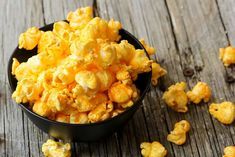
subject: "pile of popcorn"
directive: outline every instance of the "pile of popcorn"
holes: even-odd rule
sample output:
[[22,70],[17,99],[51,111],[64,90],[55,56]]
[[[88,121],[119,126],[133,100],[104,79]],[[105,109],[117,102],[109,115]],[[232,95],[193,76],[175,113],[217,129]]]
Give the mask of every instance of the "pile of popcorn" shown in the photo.
[[[98,17],[93,18],[92,7],[80,8],[73,12],[68,13],[67,20],[69,23],[62,21],[54,23],[53,30],[44,32],[35,27],[30,28],[19,36],[19,49],[23,48],[27,50],[31,50],[37,47],[37,54],[29,58],[27,62],[19,63],[16,58],[13,59],[12,72],[18,81],[16,89],[12,95],[13,99],[18,103],[29,103],[35,113],[47,118],[61,122],[81,124],[99,122],[118,115],[133,105],[139,96],[139,91],[133,82],[138,78],[138,74],[151,71],[151,66],[153,73],[152,81],[156,86],[158,78],[167,72],[158,64],[147,57],[143,49],[137,49],[126,40],[120,40],[119,30],[122,28],[120,22],[112,20],[107,21]],[[139,40],[143,45],[149,54],[154,54],[154,49],[146,44],[144,40]]]

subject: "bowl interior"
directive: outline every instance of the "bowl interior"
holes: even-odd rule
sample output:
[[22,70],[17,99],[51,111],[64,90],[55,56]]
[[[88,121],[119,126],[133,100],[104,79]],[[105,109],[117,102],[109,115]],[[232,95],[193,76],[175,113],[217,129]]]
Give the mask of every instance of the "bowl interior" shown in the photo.
[[[32,50],[19,49],[17,45],[17,48],[15,49],[8,62],[8,79],[12,93],[16,88],[17,84],[17,80],[16,79],[11,73],[13,58],[16,58],[20,63],[22,62],[26,62],[28,59],[29,58],[37,54],[37,47]],[[150,72],[144,73],[138,75],[138,79],[134,82],[136,86],[140,91],[140,98],[137,100],[138,102],[143,100],[143,98],[148,90],[150,86],[151,78],[151,70]],[[119,32],[120,36],[121,34],[121,39],[119,40],[126,40],[131,44],[137,49],[144,49],[144,48],[138,39],[137,39],[131,34],[127,31],[123,29],[122,28]],[[20,106],[27,110],[29,112],[39,117],[48,121],[52,121],[50,120],[40,116],[33,112],[27,107],[29,105],[25,104],[20,104]],[[52,30],[53,28],[53,23],[40,28],[40,30],[47,31]],[[136,105],[138,105],[138,103],[135,103],[134,105],[125,111],[126,112],[131,109]],[[145,52],[149,59],[149,57],[146,51]],[[59,122],[54,121],[52,122],[60,123],[62,122]],[[117,117],[123,114],[119,114]],[[101,121],[103,122],[98,122],[101,123],[106,121]],[[83,124],[81,125],[85,125],[87,124]]]

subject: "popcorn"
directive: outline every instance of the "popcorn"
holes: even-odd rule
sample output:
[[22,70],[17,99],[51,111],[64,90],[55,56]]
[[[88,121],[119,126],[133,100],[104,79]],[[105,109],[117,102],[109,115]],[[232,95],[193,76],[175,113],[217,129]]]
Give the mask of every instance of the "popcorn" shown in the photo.
[[67,19],[69,22],[70,27],[74,30],[79,30],[83,29],[92,18],[93,16],[92,8],[90,7],[86,7],[82,8],[79,8],[75,11],[73,12],[69,12],[67,16]]
[[187,112],[188,110],[187,106],[188,100],[187,96],[185,92],[186,84],[185,82],[179,82],[181,83],[176,83],[176,84],[169,87],[168,90],[169,91],[164,92],[162,99],[163,97],[163,99],[169,107],[178,112]]
[[88,123],[88,117],[87,113],[73,112],[75,113],[70,114],[70,123],[77,124],[84,124]]
[[42,34],[42,33],[39,29],[35,27],[32,27],[30,28],[25,32],[21,34],[20,33],[19,42],[19,49],[22,49],[23,48],[27,50],[31,50],[37,46],[40,38]]
[[113,104],[111,103],[103,103],[99,105],[91,111],[88,115],[88,120],[92,123],[102,121],[107,119],[110,118],[110,113],[113,109]]
[[133,92],[132,88],[130,86],[123,84],[119,82],[117,82],[113,84],[108,91],[108,94],[111,101],[118,103],[123,103],[128,101],[131,100]]
[[181,121],[175,124],[174,129],[174,130],[169,133],[171,134],[168,134],[167,139],[169,141],[174,143],[178,145],[181,145],[185,143],[186,141],[186,133],[190,130],[190,126],[189,122],[188,122],[185,120],[181,120]]
[[131,60],[129,65],[132,66],[132,67],[137,73],[142,72],[147,72],[151,70],[150,65],[151,67],[152,62],[153,61],[149,60],[145,54],[144,50],[136,50],[134,55],[132,59]]
[[[153,61],[148,58],[143,50],[137,49],[125,40],[120,40],[119,30],[122,28],[121,23],[112,19],[108,21],[97,17],[93,18],[92,8],[85,7],[69,13],[67,17],[68,23],[64,21],[59,21],[54,23],[52,31],[42,32],[35,28],[27,30],[24,34],[24,39],[29,44],[37,46],[37,54],[27,60],[29,61],[19,63],[14,57],[12,67],[12,73],[16,78],[18,82],[16,89],[12,95],[13,99],[18,103],[28,103],[34,112],[42,116],[59,122],[81,124],[93,122],[93,123],[105,120],[116,116],[132,106],[139,96],[139,92],[134,83],[140,73],[149,72]],[[160,71],[156,72],[156,79],[164,72],[159,69]]]
[[98,81],[96,76],[93,72],[89,71],[87,71],[83,70],[85,71],[80,71],[76,74],[75,79],[76,81],[85,91],[90,90],[94,90],[98,89]]
[[206,83],[202,82],[198,82],[194,87],[192,90],[192,91],[187,92],[187,97],[188,95],[189,100],[196,104],[200,103],[203,99],[204,102],[208,102],[211,96],[211,91],[209,87]]
[[220,103],[222,104],[217,104],[213,103],[209,106],[209,110],[210,114],[214,117],[219,121],[224,124],[229,124],[233,123],[233,122],[235,119],[235,105],[231,102],[226,101],[224,102]]
[[20,65],[19,61],[15,58],[13,58],[12,69],[12,73],[11,71],[12,75],[15,75],[16,68]]
[[152,65],[152,76],[151,80],[153,85],[157,85],[158,81],[158,77],[159,79],[160,77],[165,75],[167,73],[165,69],[163,69],[160,65],[155,62],[153,62]]
[[224,148],[224,153],[223,157],[235,157],[235,146],[226,146],[228,147]]
[[223,62],[225,66],[228,66],[232,64],[235,64],[235,48],[231,46],[229,46],[225,48],[220,48],[219,53],[220,53],[219,55],[219,59]]
[[47,142],[42,145],[42,151],[45,157],[71,157],[71,147],[69,143],[64,144],[60,142],[56,142],[50,139],[48,140],[47,141]]
[[141,153],[143,157],[165,157],[167,155],[167,151],[163,145],[158,142],[155,141],[151,143],[147,142],[145,142],[141,143],[140,147],[141,149]]
[[152,55],[155,54],[155,49],[147,44],[144,39],[141,39],[139,40],[146,50],[148,54],[148,55]]

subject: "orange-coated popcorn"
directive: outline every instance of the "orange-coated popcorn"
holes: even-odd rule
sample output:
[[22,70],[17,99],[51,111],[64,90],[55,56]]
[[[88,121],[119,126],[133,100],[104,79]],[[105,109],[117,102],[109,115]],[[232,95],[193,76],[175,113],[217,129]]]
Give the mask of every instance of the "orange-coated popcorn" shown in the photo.
[[29,28],[26,32],[25,32],[21,34],[20,33],[19,42],[19,48],[21,49],[23,48],[27,50],[31,50],[37,46],[40,38],[41,38],[42,33],[43,32],[38,29],[39,28],[34,27]]
[[[29,58],[28,61],[20,63],[15,59],[13,59],[12,69],[12,73],[16,78],[18,82],[16,89],[11,97],[18,103],[29,103],[33,111],[41,116],[61,122],[78,124],[91,123],[102,121],[120,114],[133,105],[135,101],[139,98],[139,91],[133,83],[138,78],[138,74],[151,71],[151,65],[153,61],[147,57],[144,50],[137,49],[126,40],[120,40],[119,30],[123,27],[119,22],[112,19],[107,21],[98,17],[93,18],[91,7],[85,7],[69,13],[67,17],[68,22],[62,21],[55,22],[53,26],[53,30],[42,32],[36,29],[35,33],[39,34],[36,42],[36,36],[27,36],[26,40],[32,39],[37,47],[37,54]],[[155,69],[152,71],[157,75],[153,75],[156,79],[163,74],[163,69]],[[148,50],[154,49],[146,45]]]
[[178,112],[186,112],[188,111],[187,102],[188,104],[188,99],[185,91],[186,85],[186,83],[184,82],[179,82],[181,83],[177,83],[174,85],[170,86],[166,92],[164,92],[163,97],[163,99],[169,107]]
[[145,142],[141,143],[140,147],[141,149],[141,153],[143,157],[165,157],[167,155],[167,151],[164,146],[160,143],[156,141],[155,141],[151,143],[147,142]]
[[178,145],[181,145],[185,143],[186,141],[186,133],[190,130],[190,126],[189,122],[188,122],[185,120],[181,120],[181,121],[176,123],[174,127],[174,130],[169,133],[171,134],[168,134],[167,139],[169,141],[174,143]]
[[224,153],[223,157],[235,157],[235,146],[228,146],[224,148]]
[[149,55],[151,55],[155,54],[155,49],[147,44],[144,39],[141,39],[139,40],[146,50]]
[[188,95],[189,100],[196,104],[200,103],[203,99],[204,102],[208,102],[211,96],[211,91],[209,87],[206,83],[202,82],[199,82],[193,87],[192,91],[187,92],[187,97]]
[[69,22],[70,27],[74,30],[80,30],[84,28],[87,24],[93,17],[93,15],[92,8],[90,7],[85,7],[83,8],[79,8],[75,11],[73,12],[69,12],[67,16],[67,19]]
[[46,141],[42,146],[42,151],[45,157],[71,157],[71,147],[69,143],[64,144],[60,142],[56,142],[50,139]]
[[113,109],[113,103],[111,102],[105,102],[99,105],[91,111],[88,115],[88,120],[92,123],[104,120],[110,118],[111,114],[110,116],[110,113]]
[[88,123],[88,117],[87,113],[83,112],[85,113],[79,112],[75,112],[71,114],[70,115],[70,123],[79,124],[83,124]]
[[223,102],[219,104],[213,103],[209,106],[209,110],[210,114],[214,117],[219,121],[224,124],[229,124],[233,123],[233,122],[235,119],[235,104],[234,104],[231,102],[226,101],[224,102]]
[[16,68],[20,65],[19,61],[15,58],[13,58],[12,68],[12,72],[11,72],[14,76],[15,74]]
[[219,59],[223,62],[225,66],[228,66],[232,64],[235,64],[235,48],[231,46],[224,48],[220,48],[219,53],[220,53],[219,55]]
[[166,70],[161,67],[158,63],[154,62],[152,64],[152,76],[151,80],[153,85],[157,85],[158,81],[158,79],[162,76],[163,76],[167,73]]

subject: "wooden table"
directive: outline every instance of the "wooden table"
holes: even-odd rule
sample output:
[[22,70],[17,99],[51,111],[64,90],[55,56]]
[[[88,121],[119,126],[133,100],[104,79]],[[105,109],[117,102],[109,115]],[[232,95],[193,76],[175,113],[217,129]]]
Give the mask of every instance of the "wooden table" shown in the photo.
[[[128,156],[133,157],[140,156],[140,143],[144,141],[159,141],[165,146],[168,151],[168,156],[181,157],[221,157],[225,146],[231,145],[235,145],[235,131],[234,124],[227,126],[223,125],[209,115],[208,108],[208,104],[203,103],[199,105],[189,104],[189,112],[184,114],[175,112],[166,107],[161,98],[163,93],[167,87],[176,82],[182,81],[186,81],[190,89],[200,80],[208,83],[213,91],[213,97],[211,102],[220,102],[224,100],[229,100],[234,101],[235,91],[235,84],[231,77],[235,77],[235,67],[225,68],[218,58],[218,52],[219,48],[224,47],[230,44],[235,46],[235,0],[82,0],[84,1],[73,0],[0,0],[0,156],[18,157],[33,156],[31,157],[43,156],[41,150],[41,145],[50,137],[38,129],[26,116],[12,100],[8,85],[6,72],[8,59],[16,46],[18,41],[19,34],[32,26],[42,26],[58,20],[65,19],[67,13],[81,6],[93,6],[95,15],[108,19],[113,18],[122,22],[124,28],[128,30],[138,37],[143,38],[157,49],[156,55],[154,56],[163,67],[167,69],[168,73],[165,77],[161,79],[157,87],[151,87],[151,90],[145,98],[141,107],[130,122],[117,133],[103,140],[92,143],[72,143],[72,148],[73,156],[84,157]],[[186,118],[191,124],[192,128],[187,139],[187,143],[182,146],[178,146],[170,143],[165,139],[175,122]],[[188,71],[194,73],[193,76],[188,76]]]

